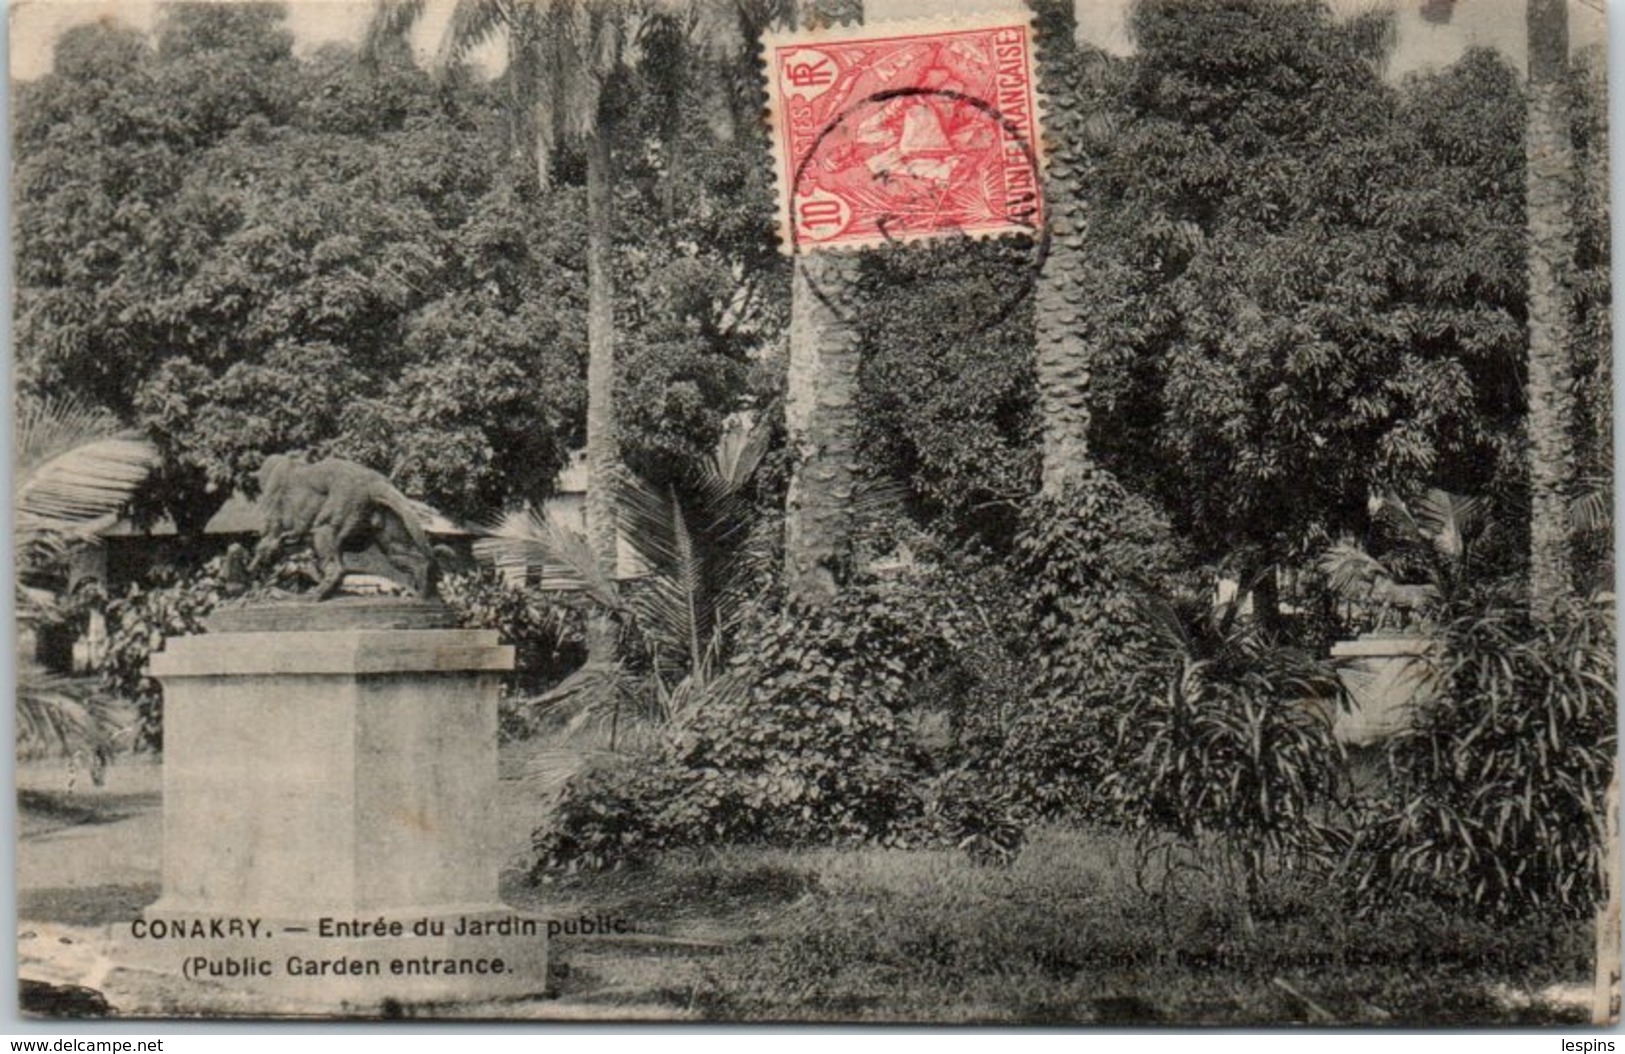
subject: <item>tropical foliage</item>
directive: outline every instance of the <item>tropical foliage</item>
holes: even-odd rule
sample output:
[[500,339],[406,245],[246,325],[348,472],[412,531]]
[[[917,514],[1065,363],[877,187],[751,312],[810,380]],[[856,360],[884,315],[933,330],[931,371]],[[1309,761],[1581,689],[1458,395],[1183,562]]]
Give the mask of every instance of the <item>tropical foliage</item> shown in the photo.
[[764,612],[749,629],[727,675],[735,690],[714,694],[650,752],[574,786],[550,822],[536,832],[541,867],[605,867],[649,859],[671,850],[719,842],[813,845],[873,840],[905,840],[944,829],[922,826],[938,761],[905,716],[920,689],[982,628],[930,583],[882,580],[856,586],[825,602],[792,599],[778,612]]
[[1596,903],[1607,842],[1603,829],[1604,797],[1617,750],[1613,612],[1574,608],[1557,620],[1531,624],[1526,615],[1501,612],[1460,618],[1449,625],[1421,674],[1438,690],[1389,749],[1393,778],[1357,831],[1358,841],[1348,850],[1366,889],[1409,892],[1507,915],[1546,908],[1583,914]]
[[[113,416],[72,399],[44,400],[25,397],[19,402],[13,449],[16,465],[13,480],[13,549],[17,563],[16,616],[21,627],[35,632],[71,617],[71,605],[64,603],[66,562],[75,549],[95,544],[95,528],[108,524],[156,464],[158,454],[150,443],[124,429]],[[19,669],[16,698],[18,746],[26,751],[54,751],[87,757],[95,775],[111,756],[118,727],[109,699],[81,680],[44,671],[28,659]]]
[[1342,746],[1332,738],[1333,718],[1349,705],[1347,693],[1330,663],[1267,639],[1254,622],[1240,619],[1234,603],[1183,611],[1162,598],[1144,597],[1148,623],[1156,629],[1162,661],[1140,679],[1130,703],[1122,707],[1115,738],[1116,762],[1102,784],[1107,810],[1154,843],[1168,837],[1200,850],[1209,839],[1217,842],[1221,858],[1240,878],[1242,899],[1249,912],[1259,906],[1264,879],[1272,864],[1303,864],[1320,850],[1321,825],[1315,813],[1337,794],[1343,770]]
[[1469,590],[1485,577],[1475,548],[1486,528],[1486,502],[1433,488],[1409,503],[1389,494],[1373,501],[1372,527],[1377,554],[1350,537],[1342,538],[1324,553],[1319,563],[1329,588],[1371,620],[1374,629],[1414,627],[1457,611],[1467,602]]
[[[635,4],[459,2],[432,69],[419,69],[406,38],[424,3],[379,3],[364,46],[297,50],[279,5],[168,5],[147,34],[100,22],[61,35],[53,71],[16,91],[19,608],[48,619],[68,550],[136,491],[135,519],[164,510],[187,539],[269,453],[299,448],[361,460],[455,517],[490,525],[481,574],[446,583],[462,622],[497,629],[522,650],[503,729],[574,757],[555,809],[538,804],[538,869],[609,867],[723,842],[956,846],[986,864],[1012,865],[1033,822],[1101,827],[1235,875],[1250,925],[1297,871],[1364,907],[1390,897],[1459,915],[1589,907],[1606,762],[1614,747],[1612,623],[1559,594],[1612,588],[1612,468],[1606,110],[1600,66],[1551,53],[1532,87],[1496,52],[1473,48],[1448,67],[1395,76],[1387,67],[1400,21],[1307,0],[1140,0],[1129,9],[1133,54],[1112,57],[1075,41],[1065,2],[1034,2],[1054,126],[1050,240],[951,240],[792,262],[777,251],[755,41],[768,26],[859,17],[853,0]],[[1348,699],[1324,655],[1332,640],[1378,628],[1434,641],[1409,729],[1389,746],[1384,781],[1353,780],[1332,726]],[[141,705],[149,743],[162,733],[145,657],[168,634],[192,630],[210,598],[200,582],[117,591],[106,686]],[[98,735],[89,697],[39,679],[18,704],[26,736],[57,745]],[[587,533],[547,510],[561,465],[588,447]],[[1574,169],[1530,165],[1525,140],[1574,152]],[[1531,4],[1550,45],[1561,3]],[[467,60],[480,45],[501,45],[495,74]]]
[[136,705],[135,746],[139,749],[162,750],[163,741],[163,701],[160,685],[148,672],[149,661],[167,638],[205,633],[204,619],[225,596],[217,562],[202,573],[180,582],[133,586],[121,596],[93,598],[105,622],[107,638],[97,666],[102,690]]
[[711,457],[661,483],[634,476],[624,477],[618,489],[619,519],[637,567],[625,590],[603,571],[584,534],[533,510],[508,514],[476,547],[499,571],[522,578],[535,574],[550,587],[581,597],[590,612],[613,619],[624,648],[611,664],[590,663],[538,701],[538,706],[569,714],[567,724],[600,737],[613,748],[628,731],[636,741],[650,730],[684,720],[709,694],[730,689],[726,666],[746,601],[763,576],[767,558],[746,491],[766,449],[766,431],[733,431],[725,437]]

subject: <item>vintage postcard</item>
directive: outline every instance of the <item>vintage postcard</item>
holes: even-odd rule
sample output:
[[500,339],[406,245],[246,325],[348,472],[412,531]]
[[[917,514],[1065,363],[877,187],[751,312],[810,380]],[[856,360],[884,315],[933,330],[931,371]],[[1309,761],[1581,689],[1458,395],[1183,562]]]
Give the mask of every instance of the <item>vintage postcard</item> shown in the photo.
[[1609,1025],[1620,1013],[1610,205],[1604,15],[1590,0],[684,0],[202,3],[35,0],[10,7],[17,1011],[26,1019],[357,1019],[1403,1028]]

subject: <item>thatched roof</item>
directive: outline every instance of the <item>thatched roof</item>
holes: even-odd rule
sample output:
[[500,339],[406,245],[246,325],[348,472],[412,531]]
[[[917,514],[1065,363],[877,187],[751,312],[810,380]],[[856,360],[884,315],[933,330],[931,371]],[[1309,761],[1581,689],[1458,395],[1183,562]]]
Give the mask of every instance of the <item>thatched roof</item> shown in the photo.
[[[234,492],[203,528],[206,535],[242,535],[259,534],[263,521],[255,503],[240,492]],[[144,527],[139,527],[129,519],[121,519],[97,534],[104,538],[121,538],[174,536],[177,532],[173,520],[166,516]],[[424,503],[413,502],[428,534],[443,537],[470,537],[478,533],[455,522]]]

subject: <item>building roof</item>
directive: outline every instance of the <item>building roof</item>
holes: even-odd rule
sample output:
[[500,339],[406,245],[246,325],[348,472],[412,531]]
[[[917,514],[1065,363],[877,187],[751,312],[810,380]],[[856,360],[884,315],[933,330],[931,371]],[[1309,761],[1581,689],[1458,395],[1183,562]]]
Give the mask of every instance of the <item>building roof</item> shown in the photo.
[[[204,527],[204,535],[258,534],[262,527],[262,519],[255,502],[238,491],[230,496]],[[143,528],[125,517],[97,534],[104,538],[175,536],[177,532],[174,521],[166,515]],[[474,536],[477,532],[453,521],[428,505],[413,501],[427,533],[436,536]]]

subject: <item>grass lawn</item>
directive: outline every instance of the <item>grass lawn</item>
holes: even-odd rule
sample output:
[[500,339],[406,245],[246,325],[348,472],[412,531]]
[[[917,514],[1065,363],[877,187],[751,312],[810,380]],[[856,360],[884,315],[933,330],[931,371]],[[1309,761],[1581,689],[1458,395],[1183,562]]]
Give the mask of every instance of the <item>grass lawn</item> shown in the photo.
[[[1038,829],[1012,866],[977,867],[963,853],[867,848],[791,851],[740,848],[675,858],[647,870],[565,876],[534,887],[523,880],[524,845],[537,810],[536,788],[519,764],[502,780],[503,825],[514,832],[503,894],[510,903],[563,920],[624,919],[635,932],[567,935],[553,942],[551,998],[420,1010],[437,1015],[571,1019],[695,1019],[773,1021],[875,1021],[1207,1025],[1443,1025],[1580,1024],[1586,1020],[1592,937],[1590,923],[1527,919],[1492,924],[1411,905],[1356,919],[1309,883],[1278,882],[1253,934],[1245,932],[1231,894],[1208,876],[1188,872],[1166,889],[1139,890],[1131,847],[1121,836],[1058,828]],[[162,1014],[191,990],[160,978],[88,965],[51,961],[83,947],[96,928],[124,923],[157,897],[161,808],[156,759],[138,757],[113,766],[106,787],[65,789],[61,767],[26,765],[19,773],[18,909],[27,940],[20,947],[25,976],[105,988],[123,1013]],[[45,961],[32,958],[36,944],[52,949]]]
[[[853,849],[794,852],[738,849],[670,861],[650,870],[570,877],[514,895],[543,910],[621,916],[642,931],[693,944],[651,945],[650,953],[683,962],[642,995],[704,1018],[736,1019],[1203,1025],[1484,1025],[1584,1023],[1592,936],[1588,922],[1482,922],[1415,905],[1364,919],[1350,917],[1309,884],[1277,883],[1271,909],[1248,935],[1224,886],[1199,874],[1186,874],[1168,890],[1136,889],[1133,854],[1121,836],[1054,828],[1039,830],[1012,867],[978,867],[959,852]],[[565,939],[556,949],[567,968],[577,957],[598,971],[609,967],[603,938]],[[562,995],[604,984],[604,975],[564,977]]]

